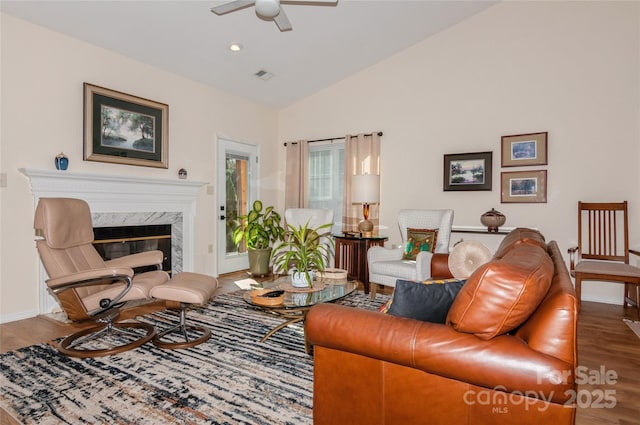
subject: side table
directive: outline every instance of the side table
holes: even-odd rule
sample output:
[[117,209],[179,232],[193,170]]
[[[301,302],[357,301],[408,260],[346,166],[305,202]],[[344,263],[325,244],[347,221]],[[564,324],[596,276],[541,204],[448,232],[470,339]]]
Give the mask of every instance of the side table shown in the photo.
[[367,255],[368,249],[373,246],[382,246],[389,237],[383,236],[359,237],[353,236],[333,235],[335,242],[335,267],[347,270],[349,278],[358,280],[363,283],[364,291],[367,295],[369,292],[369,277]]

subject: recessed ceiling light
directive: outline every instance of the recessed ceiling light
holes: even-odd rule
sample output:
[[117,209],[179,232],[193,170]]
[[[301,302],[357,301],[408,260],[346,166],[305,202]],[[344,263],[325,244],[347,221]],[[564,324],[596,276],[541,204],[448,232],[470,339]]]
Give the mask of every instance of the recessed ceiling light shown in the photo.
[[242,45],[237,43],[234,43],[229,46],[229,50],[234,51],[232,52],[237,52],[241,51],[243,47]]

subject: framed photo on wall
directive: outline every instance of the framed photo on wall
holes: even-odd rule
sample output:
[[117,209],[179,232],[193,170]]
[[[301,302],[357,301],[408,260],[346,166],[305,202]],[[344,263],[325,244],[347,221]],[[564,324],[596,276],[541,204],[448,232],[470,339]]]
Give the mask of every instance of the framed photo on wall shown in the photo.
[[533,165],[545,165],[548,163],[547,158],[547,146],[548,132],[536,133],[502,136],[502,167],[530,166]]
[[450,154],[444,154],[444,175],[443,179],[444,183],[443,191],[480,191],[485,190],[490,191],[492,188],[492,152],[478,152],[476,153]]
[[86,83],[84,83],[84,160],[163,168],[168,168],[168,105]]
[[501,203],[547,203],[547,170],[537,170],[533,171],[501,172]]

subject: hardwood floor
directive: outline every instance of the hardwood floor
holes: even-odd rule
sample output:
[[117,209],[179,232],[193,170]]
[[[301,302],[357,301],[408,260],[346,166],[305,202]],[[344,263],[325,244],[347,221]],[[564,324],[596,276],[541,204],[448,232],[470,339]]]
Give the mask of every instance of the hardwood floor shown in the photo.
[[[576,398],[580,406],[577,410],[576,425],[623,425],[640,424],[640,343],[640,339],[623,323],[622,318],[636,319],[635,310],[625,310],[620,306],[587,302],[583,302],[578,325],[578,363],[583,372],[581,376],[585,383],[579,385]],[[49,341],[55,338],[69,334],[80,328],[77,324],[63,323],[45,316],[32,318],[0,325],[0,353],[30,345]],[[244,272],[220,276],[220,288],[223,292],[240,289],[236,282],[247,277]],[[158,310],[165,307],[160,301],[123,312],[125,318]],[[614,383],[595,382],[597,374],[603,369],[617,375]],[[4,416],[0,410],[0,423],[7,423]],[[597,405],[612,405],[614,400],[616,405],[607,409]]]
[[[625,309],[621,306],[588,302],[583,302],[578,323],[578,365],[591,372],[598,371],[604,368],[608,371],[614,371],[617,375],[616,383],[606,384],[594,384],[586,383],[578,386],[578,402],[588,405],[590,400],[593,406],[578,408],[576,424],[583,425],[601,425],[618,424],[623,425],[640,424],[640,340],[627,325],[623,323],[622,318],[637,319],[635,310]],[[616,403],[612,408],[597,407],[603,400],[597,400],[606,390],[615,391],[612,395]],[[593,383],[594,377],[587,380]]]

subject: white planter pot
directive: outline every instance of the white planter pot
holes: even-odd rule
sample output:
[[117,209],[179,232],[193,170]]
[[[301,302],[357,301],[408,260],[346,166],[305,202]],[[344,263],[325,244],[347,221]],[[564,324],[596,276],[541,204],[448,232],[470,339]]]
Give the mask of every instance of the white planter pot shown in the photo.
[[291,274],[291,280],[292,286],[300,288],[305,288],[310,287],[309,282],[307,279],[307,273],[311,282],[313,282],[314,278],[314,271],[303,272],[293,271]]

